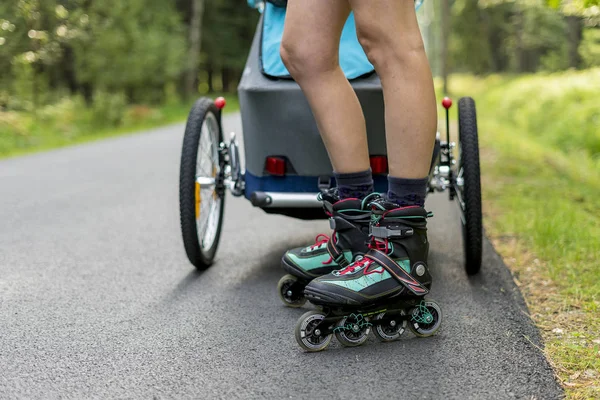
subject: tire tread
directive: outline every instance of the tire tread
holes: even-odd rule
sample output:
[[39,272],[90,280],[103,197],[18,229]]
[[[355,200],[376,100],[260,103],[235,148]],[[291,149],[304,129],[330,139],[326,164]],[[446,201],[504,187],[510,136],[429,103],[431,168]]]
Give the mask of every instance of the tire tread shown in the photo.
[[469,97],[464,97],[459,100],[459,141],[460,141],[464,183],[463,201],[465,202],[465,227],[464,241],[466,270],[469,275],[475,275],[480,271],[482,260],[482,246],[483,238],[480,170],[480,162],[476,108],[474,100]]
[[183,142],[181,156],[179,191],[180,223],[184,247],[189,260],[198,270],[204,270],[211,266],[214,258],[220,237],[225,200],[223,196],[215,240],[207,255],[202,253],[198,239],[195,212],[195,191],[196,167],[201,130],[206,114],[211,112],[216,116],[219,123],[219,141],[223,141],[219,111],[212,100],[207,98],[199,98],[192,107],[187,120]]

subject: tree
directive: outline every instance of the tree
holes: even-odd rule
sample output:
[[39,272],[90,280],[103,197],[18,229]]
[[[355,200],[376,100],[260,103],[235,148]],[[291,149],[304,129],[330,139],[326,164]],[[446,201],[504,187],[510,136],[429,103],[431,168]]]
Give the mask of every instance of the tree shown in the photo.
[[598,6],[600,4],[600,0],[545,0],[550,7],[561,11],[565,18],[568,28],[567,34],[569,47],[568,52],[569,66],[572,68],[579,68],[583,62],[579,50],[583,37],[583,33],[584,25],[592,26],[596,26],[600,25],[600,10]]
[[202,38],[202,26],[204,11],[204,0],[192,0],[192,15],[190,23],[189,34],[188,64],[186,74],[186,83],[185,88],[187,97],[190,97],[197,92],[198,70],[200,63],[200,58]]
[[449,44],[451,29],[451,13],[450,0],[442,0],[441,21],[441,32],[442,36],[441,43],[442,76],[443,82],[443,87],[444,93],[449,93],[448,84],[448,77],[450,72],[449,61]]
[[93,1],[84,11],[89,17],[89,22],[84,31],[77,40],[73,42],[78,82],[91,85],[94,89],[112,93],[125,92],[131,102],[162,102],[165,84],[176,81],[183,69],[185,50],[185,35],[179,15],[170,2],[139,0],[129,0],[125,2],[118,0]]
[[542,69],[557,70],[581,66],[580,49],[583,26],[588,24],[591,18],[584,19],[583,14],[567,15],[567,8],[562,7],[560,12],[549,6],[546,0],[529,0],[525,1],[507,0],[455,0],[452,9],[453,19],[451,41],[451,63],[456,69],[478,73],[511,71],[516,72],[533,72]]
[[[257,12],[241,5],[239,0],[213,0],[208,5],[206,10],[203,40],[202,46],[203,50],[202,63],[204,70],[208,71],[212,78],[222,83],[222,89],[226,91],[233,91],[244,67],[250,45],[255,31],[259,16]],[[207,82],[209,87],[214,86],[209,82]]]

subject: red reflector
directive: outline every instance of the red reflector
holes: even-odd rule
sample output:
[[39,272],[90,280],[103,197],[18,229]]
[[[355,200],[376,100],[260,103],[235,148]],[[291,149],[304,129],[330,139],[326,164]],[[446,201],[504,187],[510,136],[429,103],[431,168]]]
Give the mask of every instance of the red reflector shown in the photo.
[[373,174],[387,174],[388,172],[388,166],[387,157],[385,156],[372,156],[370,157],[370,161],[371,169]]
[[265,165],[265,169],[269,174],[279,176],[284,176],[286,172],[286,162],[284,158],[280,157],[267,157]]

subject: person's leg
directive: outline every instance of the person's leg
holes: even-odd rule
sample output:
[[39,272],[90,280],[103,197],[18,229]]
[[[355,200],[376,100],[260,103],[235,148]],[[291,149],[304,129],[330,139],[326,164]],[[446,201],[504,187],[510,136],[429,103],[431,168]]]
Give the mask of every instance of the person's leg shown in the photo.
[[321,199],[325,210],[336,223],[336,228],[331,236],[319,235],[313,245],[288,250],[282,258],[282,267],[288,274],[279,281],[278,288],[281,298],[286,305],[296,307],[304,303],[303,287],[313,278],[347,266],[357,254],[366,252],[370,218],[370,210],[361,199],[373,192],[373,182],[370,170],[364,116],[356,95],[339,66],[339,45],[341,33],[350,11],[348,0],[289,0],[281,49],[282,58],[291,75],[301,87],[310,105],[333,166],[337,183],[337,189],[321,192]]
[[348,0],[289,0],[281,49],[281,56],[290,73],[302,89],[310,105],[333,166],[341,198],[356,197],[362,198],[373,191],[373,181],[371,175],[365,121],[359,101],[355,93],[339,65],[339,45],[341,33],[350,11]]
[[359,40],[382,81],[385,104],[387,147],[389,166],[389,184],[388,199],[402,205],[423,204],[427,188],[427,178],[431,161],[437,124],[437,113],[432,75],[425,51],[412,0],[377,0],[373,1],[349,0],[355,15]]

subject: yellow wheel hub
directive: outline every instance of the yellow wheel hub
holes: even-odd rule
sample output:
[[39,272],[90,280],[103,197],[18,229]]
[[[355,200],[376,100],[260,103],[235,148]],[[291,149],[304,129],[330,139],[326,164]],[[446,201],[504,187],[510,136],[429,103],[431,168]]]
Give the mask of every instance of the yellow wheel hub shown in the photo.
[[[217,174],[217,170],[216,166],[213,166],[212,176],[216,179]],[[215,188],[215,190],[213,190],[213,197],[216,202],[218,199],[218,195]]]
[[201,189],[200,185],[197,181],[195,184],[195,215],[196,219],[199,219],[200,215],[201,195]]

